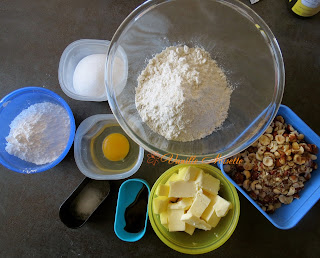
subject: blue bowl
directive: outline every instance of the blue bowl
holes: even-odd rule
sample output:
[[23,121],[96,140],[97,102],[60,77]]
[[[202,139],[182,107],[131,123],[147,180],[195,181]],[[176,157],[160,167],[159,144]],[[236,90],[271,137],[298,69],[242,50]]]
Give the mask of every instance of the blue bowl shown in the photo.
[[[310,180],[306,182],[304,188],[300,193],[300,199],[295,199],[291,204],[287,205],[283,205],[272,214],[268,214],[264,211],[261,208],[247,193],[243,188],[237,185],[223,169],[223,164],[219,162],[218,165],[225,177],[248,199],[270,222],[275,226],[280,229],[289,229],[294,227],[304,216],[320,198],[320,166],[318,166],[318,169],[312,172],[312,176]],[[291,124],[298,132],[305,135],[305,139],[307,143],[314,144],[320,147],[320,137],[288,107],[284,105],[281,105],[278,111],[277,115],[283,116],[287,124]],[[317,156],[319,161],[320,154],[318,152]]]
[[[11,92],[0,101],[0,122],[1,120],[0,129],[0,163],[7,168],[16,172],[27,174],[42,172],[56,166],[66,156],[72,145],[75,134],[75,122],[73,114],[67,103],[58,95],[50,90],[38,87],[25,87]],[[38,165],[24,161],[6,152],[5,148],[7,142],[5,138],[9,135],[10,129],[9,125],[18,114],[23,110],[34,104],[44,102],[44,101],[60,105],[67,111],[70,121],[70,130],[69,139],[66,147],[62,154],[53,162],[42,165]]]
[[125,216],[125,212],[127,207],[134,202],[138,194],[144,185],[147,187],[149,197],[150,193],[150,188],[148,184],[145,180],[139,179],[129,179],[124,182],[120,187],[118,197],[114,226],[114,230],[119,239],[129,242],[134,242],[140,240],[144,235],[146,231],[148,215],[148,206],[145,218],[145,226],[140,232],[136,233],[129,233],[124,229],[126,225]]

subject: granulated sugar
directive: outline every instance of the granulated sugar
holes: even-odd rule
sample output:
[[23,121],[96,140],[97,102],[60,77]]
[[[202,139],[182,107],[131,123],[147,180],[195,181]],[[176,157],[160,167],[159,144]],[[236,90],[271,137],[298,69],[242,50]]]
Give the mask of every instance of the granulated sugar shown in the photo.
[[135,97],[136,107],[143,121],[155,132],[167,138],[165,139],[185,142],[203,138],[220,128],[222,124],[228,116],[228,112],[232,90],[228,84],[226,77],[215,61],[210,56],[210,54],[201,48],[190,48],[186,46],[172,47],[167,48],[150,60],[146,68],[143,70],[138,78],[138,84]]

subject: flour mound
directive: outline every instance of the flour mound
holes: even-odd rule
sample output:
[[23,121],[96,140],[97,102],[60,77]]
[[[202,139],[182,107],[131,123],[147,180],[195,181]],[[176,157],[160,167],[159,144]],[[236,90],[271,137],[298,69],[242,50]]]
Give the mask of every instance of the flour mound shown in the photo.
[[180,46],[176,47],[172,46],[167,48],[150,60],[148,64],[138,78],[138,85],[136,89],[135,101],[137,109],[143,121],[155,132],[165,137],[166,139],[184,142],[191,141],[203,138],[209,135],[220,127],[227,117],[230,103],[230,98],[232,91],[227,82],[226,77],[215,61],[210,56],[210,54],[201,48],[190,48],[186,46]]
[[11,122],[9,135],[6,138],[7,143],[5,149],[8,153],[28,162],[31,162],[37,165],[41,165],[52,162],[60,156],[66,147],[69,138],[70,130],[70,123],[67,111],[59,105],[47,102],[43,102],[32,105],[23,111]]

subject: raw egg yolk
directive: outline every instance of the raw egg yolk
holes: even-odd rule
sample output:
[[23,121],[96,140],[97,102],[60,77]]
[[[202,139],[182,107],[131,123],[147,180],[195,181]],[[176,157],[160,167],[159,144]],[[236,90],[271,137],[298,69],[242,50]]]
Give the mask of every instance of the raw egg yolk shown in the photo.
[[112,161],[119,161],[124,159],[127,155],[129,151],[129,142],[127,138],[123,135],[119,133],[112,133],[105,138],[102,144],[102,148],[104,156],[109,160]]

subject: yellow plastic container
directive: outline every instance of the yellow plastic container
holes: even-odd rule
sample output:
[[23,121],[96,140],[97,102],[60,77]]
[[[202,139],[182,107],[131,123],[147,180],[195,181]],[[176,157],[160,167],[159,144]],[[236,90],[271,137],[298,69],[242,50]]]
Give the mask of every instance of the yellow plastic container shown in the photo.
[[[177,165],[169,169],[160,176],[153,186],[149,198],[148,208],[149,212],[149,219],[155,232],[162,242],[171,248],[179,252],[189,254],[203,254],[214,250],[224,244],[231,236],[237,225],[240,213],[240,204],[238,195],[235,188],[222,174],[220,170],[210,165],[204,164],[190,165],[180,164],[182,165]],[[159,184],[164,184],[174,172],[178,172],[179,169],[188,166],[195,166],[201,168],[206,172],[220,180],[221,186],[219,193],[222,197],[229,201],[233,204],[233,208],[228,212],[227,216],[222,218],[216,228],[211,229],[210,231],[196,230],[192,236],[191,236],[184,232],[169,232],[165,227],[161,225],[159,215],[154,214],[152,205],[153,199],[155,196],[155,191]]]

